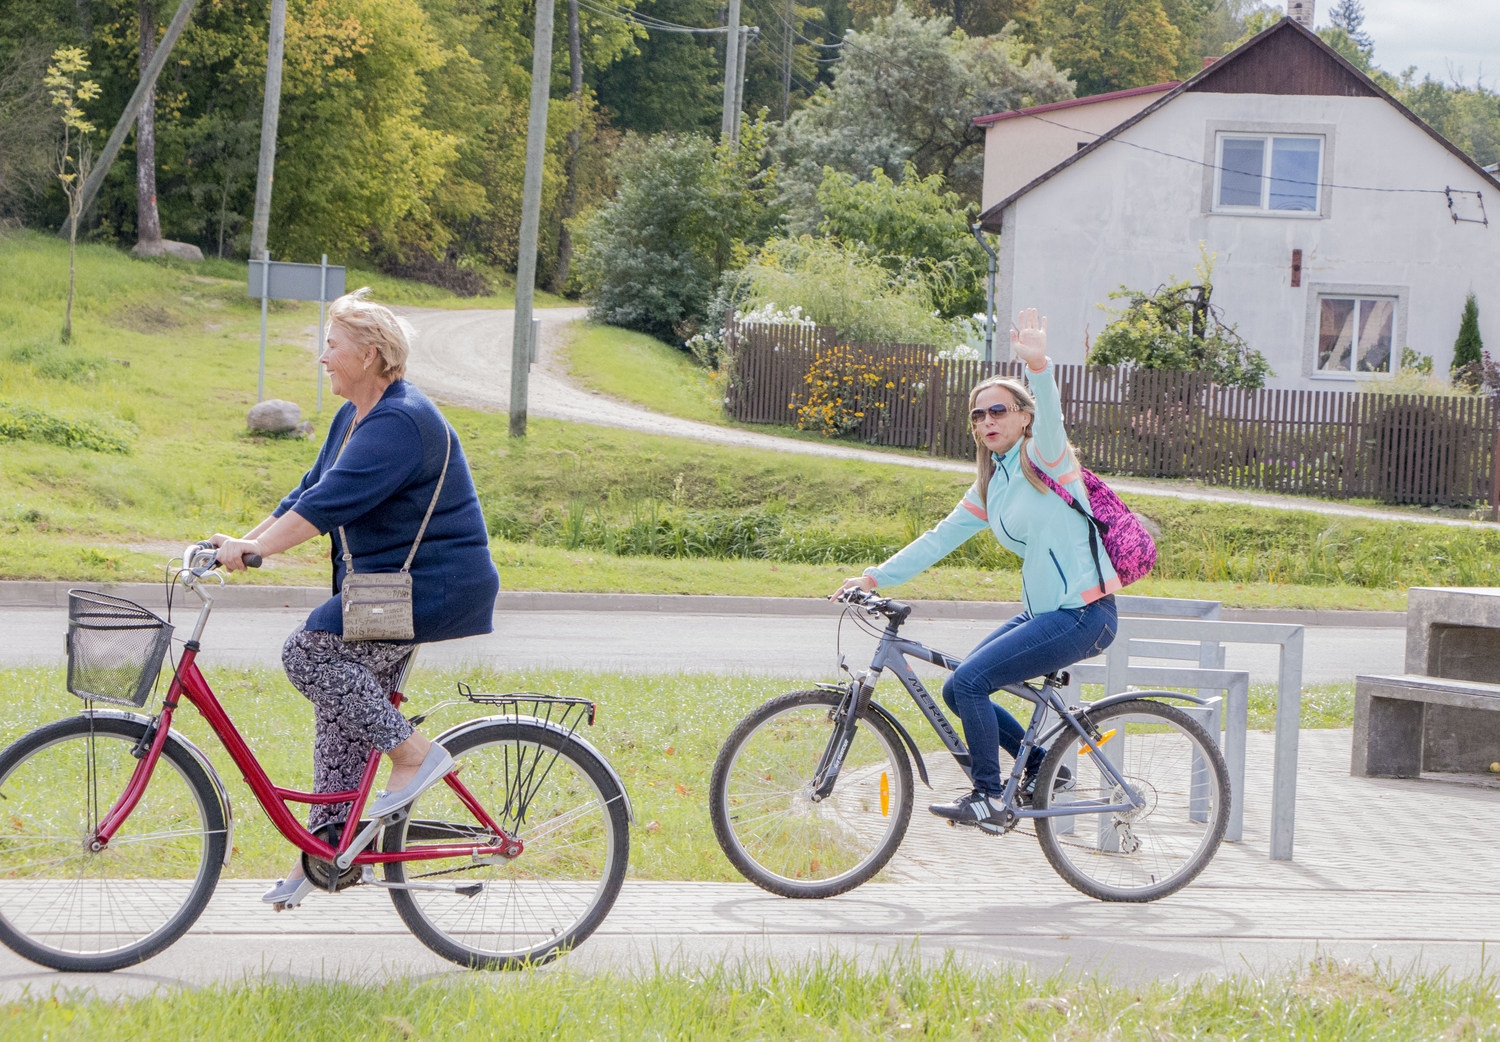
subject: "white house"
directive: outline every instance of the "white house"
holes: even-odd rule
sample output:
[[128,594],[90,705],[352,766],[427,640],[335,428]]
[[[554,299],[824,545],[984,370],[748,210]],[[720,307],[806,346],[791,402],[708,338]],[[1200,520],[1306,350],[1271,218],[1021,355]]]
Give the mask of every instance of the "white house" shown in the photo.
[[1215,257],[1213,302],[1275,369],[1271,387],[1346,389],[1399,367],[1403,346],[1434,358],[1436,372],[1447,372],[1466,294],[1478,296],[1482,338],[1500,357],[1500,183],[1292,18],[1286,18],[1185,81],[976,119],[986,129],[982,225],[1001,236],[995,306],[1001,318],[1032,305],[1048,316],[1053,358],[1066,364],[1084,361],[1085,345],[1110,319],[1100,307],[1119,286],[1149,291],[1173,278],[1192,277],[1201,242]]

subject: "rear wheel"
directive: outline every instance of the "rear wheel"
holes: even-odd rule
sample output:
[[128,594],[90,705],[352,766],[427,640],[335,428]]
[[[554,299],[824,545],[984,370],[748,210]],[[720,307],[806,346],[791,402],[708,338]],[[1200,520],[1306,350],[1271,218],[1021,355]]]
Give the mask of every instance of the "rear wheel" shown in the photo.
[[203,767],[183,748],[169,739],[140,801],[108,845],[97,851],[89,849],[99,823],[125,790],[139,762],[132,752],[146,729],[144,721],[84,715],[47,725],[19,739],[0,756],[0,941],[28,960],[63,971],[101,972],[134,965],[166,949],[194,924],[211,896],[224,860],[228,831],[218,793]]
[[[571,737],[527,721],[505,721],[463,732],[444,744],[461,769],[458,777],[498,824],[526,846],[516,859],[460,857],[386,864],[385,880],[433,888],[390,891],[395,908],[416,937],[439,955],[471,968],[506,969],[548,962],[585,940],[601,923],[619,894],[628,863],[629,825],[625,794],[600,758]],[[385,830],[381,849],[391,853],[426,844],[487,843],[492,839],[446,783],[437,784],[416,799],[405,820]],[[471,895],[454,892],[454,886],[474,888]]]
[[909,823],[913,801],[911,764],[901,738],[885,720],[871,713],[860,719],[831,795],[814,803],[812,780],[836,730],[835,716],[844,697],[838,692],[808,690],[782,695],[762,705],[732,730],[717,759],[711,780],[710,811],[716,837],[729,860],[746,878],[770,892],[791,898],[825,898],[850,890],[878,874],[896,851]]
[[[1039,809],[1091,802],[1107,805],[1127,802],[1127,793],[1104,773],[1094,755],[1104,755],[1144,804],[1133,810],[1036,819],[1037,838],[1048,861],[1069,884],[1089,896],[1108,901],[1147,902],[1175,893],[1202,872],[1216,853],[1228,824],[1230,793],[1227,768],[1216,743],[1199,723],[1173,706],[1145,699],[1122,702],[1080,716],[1086,730],[1099,736],[1098,754],[1086,753],[1077,734],[1058,737],[1040,768],[1034,807]],[[1074,786],[1069,791],[1052,791],[1059,770],[1073,759]]]

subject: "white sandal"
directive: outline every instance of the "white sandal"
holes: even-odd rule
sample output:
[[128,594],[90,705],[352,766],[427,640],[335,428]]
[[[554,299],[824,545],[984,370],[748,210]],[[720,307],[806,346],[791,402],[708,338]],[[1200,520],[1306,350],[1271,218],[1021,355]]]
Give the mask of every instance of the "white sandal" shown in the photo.
[[373,819],[385,817],[410,803],[452,771],[454,764],[452,757],[443,746],[434,743],[421,764],[414,779],[397,791],[382,793],[368,810],[368,816]]
[[282,880],[262,895],[262,901],[272,905],[278,910],[296,908],[315,887],[310,879],[304,877],[297,880]]

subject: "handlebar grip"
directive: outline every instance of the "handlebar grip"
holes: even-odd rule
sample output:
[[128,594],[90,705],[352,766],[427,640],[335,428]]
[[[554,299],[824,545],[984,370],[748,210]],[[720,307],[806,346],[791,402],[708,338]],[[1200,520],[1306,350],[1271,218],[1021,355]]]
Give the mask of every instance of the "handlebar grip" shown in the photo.
[[260,568],[262,565],[262,559],[261,555],[255,554],[246,554],[241,558],[247,568]]

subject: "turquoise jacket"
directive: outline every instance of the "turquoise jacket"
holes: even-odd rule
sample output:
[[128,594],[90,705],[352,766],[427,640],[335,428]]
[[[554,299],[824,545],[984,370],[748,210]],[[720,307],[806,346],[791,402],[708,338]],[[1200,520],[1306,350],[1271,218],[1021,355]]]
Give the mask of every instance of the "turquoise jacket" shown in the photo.
[[[973,485],[947,517],[879,566],[865,570],[881,587],[898,585],[913,578],[988,526],[1001,544],[1022,559],[1023,605],[1032,616],[1063,608],[1079,608],[1118,590],[1121,584],[1101,542],[1099,546],[1099,570],[1090,551],[1088,523],[1056,493],[1037,491],[1020,471],[1020,441],[1003,455],[993,454],[994,473],[982,497]],[[1087,509],[1088,501],[1079,465],[1068,445],[1062,419],[1060,400],[1050,360],[1040,373],[1027,370],[1028,383],[1037,401],[1028,455],[1034,464],[1071,493]]]

